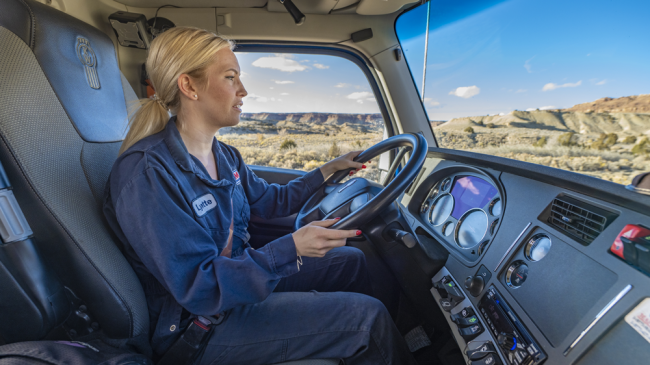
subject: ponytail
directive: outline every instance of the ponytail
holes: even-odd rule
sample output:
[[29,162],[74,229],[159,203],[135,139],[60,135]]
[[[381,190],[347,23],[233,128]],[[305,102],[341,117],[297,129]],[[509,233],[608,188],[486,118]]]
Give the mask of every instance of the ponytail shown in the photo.
[[233,43],[209,31],[190,27],[175,27],[156,37],[152,43],[146,63],[146,68],[152,85],[156,93],[152,98],[138,100],[139,109],[129,117],[129,130],[119,151],[120,155],[138,141],[148,136],[162,131],[168,122],[170,114],[177,114],[180,106],[180,94],[177,83],[178,77],[182,74],[187,74],[201,83],[207,83],[206,68],[215,61],[214,56],[217,51],[227,47],[233,49]]

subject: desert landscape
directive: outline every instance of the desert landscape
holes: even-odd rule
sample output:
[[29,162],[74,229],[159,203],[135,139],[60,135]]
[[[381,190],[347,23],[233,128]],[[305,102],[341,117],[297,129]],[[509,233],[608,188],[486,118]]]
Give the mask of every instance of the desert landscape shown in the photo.
[[[514,111],[507,114],[458,118],[447,121],[430,122],[440,147],[464,150],[520,160],[585,174],[622,184],[629,184],[635,175],[650,170],[650,94],[617,98],[604,98],[567,109]],[[248,164],[297,169],[309,171],[338,156],[353,150],[362,150],[380,141],[383,133],[383,120],[381,114],[278,113],[243,113],[239,125],[220,130],[218,139],[239,149]],[[376,161],[358,175],[377,181],[379,175]]]

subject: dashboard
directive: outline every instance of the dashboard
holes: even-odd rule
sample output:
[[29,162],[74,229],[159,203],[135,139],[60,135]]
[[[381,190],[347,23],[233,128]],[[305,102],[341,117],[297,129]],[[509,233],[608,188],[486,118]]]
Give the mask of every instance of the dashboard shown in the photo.
[[502,158],[434,148],[430,152],[420,173],[401,201],[407,220],[426,256],[443,246],[450,253],[443,268],[431,277],[431,293],[450,326],[468,364],[612,364],[647,364],[650,356],[650,274],[644,265],[650,265],[650,250],[637,243],[633,262],[629,249],[623,260],[618,252],[628,248],[630,227],[636,227],[643,232],[650,227],[650,198],[626,190],[623,186],[569,172]]

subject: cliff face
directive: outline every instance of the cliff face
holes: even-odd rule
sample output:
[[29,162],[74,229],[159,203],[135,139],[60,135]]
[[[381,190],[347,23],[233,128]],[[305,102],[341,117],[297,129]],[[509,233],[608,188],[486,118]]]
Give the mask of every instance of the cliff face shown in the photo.
[[443,129],[461,129],[470,126],[493,124],[494,127],[524,128],[563,131],[570,131],[578,133],[627,133],[636,135],[641,134],[650,134],[650,95],[640,95],[615,99],[609,98],[603,98],[591,103],[580,104],[568,109],[524,111],[512,111],[506,115],[484,116],[456,118],[438,126]]
[[381,114],[344,114],[322,113],[241,113],[241,120],[247,120],[271,123],[283,122],[283,121],[296,123],[313,124],[319,125],[323,124],[334,125],[341,125],[346,123],[351,124],[369,124],[373,125],[379,123],[383,123],[383,118]]

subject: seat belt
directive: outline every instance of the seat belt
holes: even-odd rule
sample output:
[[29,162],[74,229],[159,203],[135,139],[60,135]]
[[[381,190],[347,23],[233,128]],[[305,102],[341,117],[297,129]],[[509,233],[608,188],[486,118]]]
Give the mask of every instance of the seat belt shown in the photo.
[[209,317],[199,316],[193,320],[180,338],[176,340],[169,350],[165,354],[157,363],[157,365],[188,365],[192,363],[197,352],[202,346],[203,342],[208,338],[213,328],[224,320],[227,314],[223,313],[216,317]]
[[[227,314],[223,313],[215,317],[209,317],[199,316],[193,320],[180,338],[176,340],[172,346],[157,363],[157,365],[188,365],[193,362],[195,354],[201,347],[205,339],[207,339],[214,326],[220,324],[224,319]],[[231,215],[231,220],[228,239],[226,247],[222,251],[221,256],[231,257],[234,228],[234,211]],[[231,198],[231,212],[233,204]]]

